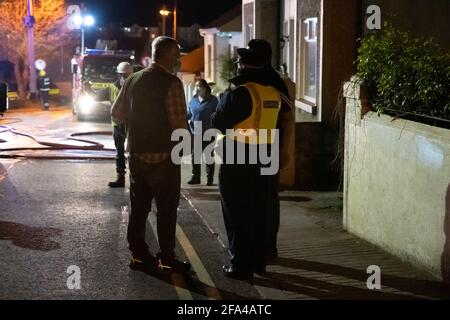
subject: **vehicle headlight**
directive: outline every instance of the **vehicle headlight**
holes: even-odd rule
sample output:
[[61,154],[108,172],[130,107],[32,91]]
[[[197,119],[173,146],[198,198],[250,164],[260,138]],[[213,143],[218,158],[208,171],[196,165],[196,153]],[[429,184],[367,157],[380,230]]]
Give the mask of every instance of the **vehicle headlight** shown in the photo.
[[78,101],[79,109],[82,113],[90,113],[95,103],[95,101],[91,96],[87,95],[84,95],[80,97]]

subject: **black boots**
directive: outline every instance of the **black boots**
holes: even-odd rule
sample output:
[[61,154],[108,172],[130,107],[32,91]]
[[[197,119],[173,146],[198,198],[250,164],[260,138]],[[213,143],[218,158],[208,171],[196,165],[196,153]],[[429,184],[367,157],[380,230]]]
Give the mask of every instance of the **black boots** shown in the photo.
[[187,183],[187,184],[192,185],[197,185],[201,183],[200,178],[201,177],[193,176],[192,177]]
[[[187,184],[192,185],[197,185],[201,184],[201,180],[200,177],[193,176],[187,183]],[[207,186],[212,186],[214,185],[213,178],[214,177],[208,177],[207,180]]]
[[125,185],[125,174],[117,174],[117,179],[108,183],[108,186],[112,188],[123,188]]

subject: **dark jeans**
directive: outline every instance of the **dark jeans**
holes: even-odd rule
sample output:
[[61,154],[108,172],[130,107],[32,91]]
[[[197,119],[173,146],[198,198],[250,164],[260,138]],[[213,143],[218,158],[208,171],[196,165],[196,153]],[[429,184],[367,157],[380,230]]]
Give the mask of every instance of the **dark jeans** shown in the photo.
[[[194,146],[192,142],[192,151],[191,155],[192,167],[192,177],[200,179],[201,175],[201,164],[194,164]],[[214,176],[215,169],[215,165],[214,163],[212,164],[206,164],[206,173],[208,178],[213,178]],[[211,142],[203,142],[202,147],[202,154],[205,149]],[[210,156],[214,157],[214,151],[212,151]]]
[[274,257],[278,256],[277,237],[280,225],[280,211],[279,188],[279,173],[275,177],[274,175],[272,181],[269,185],[268,192],[268,197],[269,201],[266,202],[267,205],[266,210],[267,215],[266,228],[265,249],[265,253],[266,257]]
[[119,174],[125,174],[126,170],[125,146],[126,135],[125,130],[125,125],[121,125],[117,126],[113,125],[113,136],[115,147],[117,152],[116,157],[116,172]]
[[131,210],[129,220],[127,237],[129,244],[129,248],[136,257],[145,256],[148,251],[148,246],[145,240],[146,225],[152,202],[155,199],[157,211],[157,235],[161,254],[163,259],[169,260],[174,258],[177,211],[180,195],[180,166],[173,164],[170,158],[158,164],[148,164],[138,159],[134,156],[130,156],[129,169],[130,167],[130,188]]
[[40,95],[42,107],[45,109],[48,109],[49,107],[49,91],[46,91],[40,90]]
[[268,247],[276,246],[276,232],[278,228],[272,214],[277,206],[278,195],[275,191],[277,186],[277,175],[267,176],[260,175],[260,165],[221,165],[219,173],[219,187],[221,195],[223,216],[232,255],[231,264],[243,272],[250,272],[265,265],[265,259],[267,255]]

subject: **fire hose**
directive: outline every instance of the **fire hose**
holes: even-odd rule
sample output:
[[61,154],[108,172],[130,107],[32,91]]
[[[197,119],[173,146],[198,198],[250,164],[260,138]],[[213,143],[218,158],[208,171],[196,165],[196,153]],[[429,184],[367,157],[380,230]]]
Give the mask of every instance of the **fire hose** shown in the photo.
[[[103,144],[90,140],[77,138],[75,137],[90,135],[105,135],[112,136],[112,131],[98,131],[73,133],[67,136],[66,139],[83,143],[88,144],[87,146],[79,146],[75,145],[58,143],[42,141],[27,133],[15,130],[15,129],[6,125],[0,125],[0,134],[6,132],[10,132],[14,134],[26,137],[34,141],[44,147],[30,147],[4,148],[0,149],[1,152],[32,151],[51,151],[55,150],[68,151],[66,150],[75,151],[99,151],[114,152],[115,149],[106,148]],[[94,155],[85,156],[69,155],[60,156],[48,155],[28,155],[6,154],[0,154],[0,158],[21,158],[36,159],[59,160],[110,160],[115,159],[115,155],[108,156]],[[5,141],[0,139],[0,142],[7,142]],[[20,120],[19,120],[12,123],[20,122]]]

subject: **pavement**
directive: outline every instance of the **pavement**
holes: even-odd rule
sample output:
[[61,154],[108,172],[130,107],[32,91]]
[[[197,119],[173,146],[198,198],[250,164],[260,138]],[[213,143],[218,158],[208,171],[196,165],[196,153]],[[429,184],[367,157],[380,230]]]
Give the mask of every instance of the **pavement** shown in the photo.
[[[288,191],[280,193],[281,205],[281,222],[278,238],[279,259],[267,268],[267,276],[254,278],[253,284],[261,296],[265,299],[283,300],[290,299],[352,299],[400,300],[421,299],[450,299],[450,289],[428,273],[400,260],[381,249],[346,232],[342,226],[342,213],[343,197],[341,192],[305,192]],[[220,196],[217,186],[206,187],[206,177],[203,177],[203,185],[193,186],[183,185],[182,193],[223,247],[227,249],[227,239],[220,206]],[[380,289],[368,290],[368,283],[373,283],[373,269],[379,267],[380,272]],[[184,165],[182,171],[183,183],[190,178],[190,165]],[[217,173],[214,181],[217,183]]]

